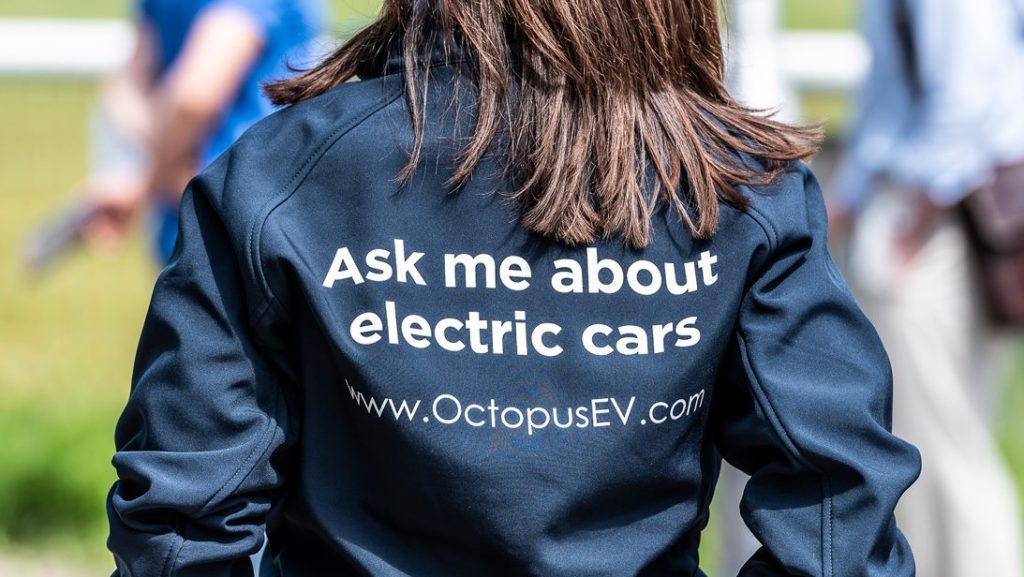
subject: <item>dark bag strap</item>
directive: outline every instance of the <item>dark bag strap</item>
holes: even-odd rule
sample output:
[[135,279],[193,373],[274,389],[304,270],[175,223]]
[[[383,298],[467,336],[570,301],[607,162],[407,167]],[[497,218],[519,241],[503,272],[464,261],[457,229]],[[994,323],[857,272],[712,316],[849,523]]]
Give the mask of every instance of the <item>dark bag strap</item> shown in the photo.
[[971,244],[973,256],[979,266],[991,320],[999,325],[1012,328],[1024,328],[1024,162],[998,168],[995,178],[989,183],[968,195],[958,206],[958,212],[964,221]]
[[1012,9],[1016,16],[1017,25],[1017,30],[1020,36],[1024,37],[1024,0],[1007,0],[1011,2]]
[[920,77],[918,62],[918,52],[914,32],[911,9],[906,0],[890,0],[892,13],[892,19],[899,48],[902,66],[909,85],[912,96],[916,99],[923,95],[923,83]]
[[975,229],[974,233],[980,249],[986,252],[1005,255],[1018,254],[1024,255],[1024,160],[1014,164],[998,167],[991,182],[972,192],[962,203]]

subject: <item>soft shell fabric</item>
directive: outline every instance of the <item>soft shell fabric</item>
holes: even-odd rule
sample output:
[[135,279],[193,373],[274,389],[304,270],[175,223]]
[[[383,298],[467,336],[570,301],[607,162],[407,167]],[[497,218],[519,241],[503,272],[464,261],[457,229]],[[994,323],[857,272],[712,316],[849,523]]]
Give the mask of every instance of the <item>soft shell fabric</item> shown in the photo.
[[914,574],[913,557],[892,516],[897,500],[919,473],[919,453],[890,432],[892,374],[887,354],[829,255],[823,194],[807,166],[798,162],[778,184],[742,189],[754,202],[746,212],[722,204],[720,232],[711,240],[694,240],[677,215],[664,206],[655,214],[651,246],[634,252],[615,239],[574,247],[551,244],[519,226],[498,159],[487,157],[463,190],[447,188],[462,136],[472,129],[473,91],[454,88],[470,76],[464,59],[437,53],[432,64],[423,160],[411,183],[397,184],[413,140],[399,60],[262,120],[189,185],[181,205],[181,239],[156,284],[139,343],[130,397],[116,430],[116,481],[109,494],[110,546],[120,576],[250,576],[249,557],[270,536],[261,572],[266,575],[615,577],[700,576],[698,547],[722,456],[752,476],[742,502],[742,515],[764,547],[746,564],[741,576],[909,577]]

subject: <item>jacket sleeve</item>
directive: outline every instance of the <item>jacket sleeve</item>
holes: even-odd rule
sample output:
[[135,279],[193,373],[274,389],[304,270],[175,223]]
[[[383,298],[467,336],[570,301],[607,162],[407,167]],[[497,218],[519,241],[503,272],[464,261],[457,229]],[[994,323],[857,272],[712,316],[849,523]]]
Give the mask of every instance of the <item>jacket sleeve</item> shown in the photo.
[[758,215],[770,240],[750,275],[737,322],[737,329],[719,373],[712,424],[718,450],[727,461],[751,476],[741,500],[741,515],[762,546],[740,571],[740,577],[913,577],[914,564],[908,543],[896,525],[893,511],[900,496],[916,479],[921,467],[918,450],[891,433],[892,374],[889,359],[872,324],[861,311],[827,250],[827,221],[823,196],[813,174],[802,164],[803,190],[763,200],[777,215],[770,222]]
[[253,575],[249,557],[262,547],[264,521],[276,491],[283,483],[281,460],[291,440],[286,372],[272,362],[255,340],[252,320],[265,308],[247,280],[251,275],[236,251],[214,201],[219,181],[205,173],[192,181],[185,193],[180,210],[180,236],[170,263],[158,276],[138,346],[129,399],[116,427],[114,464],[118,478],[108,494],[107,507],[110,529],[108,540],[120,577],[190,576],[234,576]]

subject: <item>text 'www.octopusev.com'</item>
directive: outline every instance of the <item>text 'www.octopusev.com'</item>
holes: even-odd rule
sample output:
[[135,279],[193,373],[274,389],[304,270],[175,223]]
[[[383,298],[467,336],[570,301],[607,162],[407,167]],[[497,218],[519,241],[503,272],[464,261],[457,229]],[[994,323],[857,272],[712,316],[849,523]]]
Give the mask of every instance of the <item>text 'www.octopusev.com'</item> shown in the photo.
[[493,397],[486,404],[467,402],[449,393],[438,394],[427,405],[421,400],[396,400],[389,397],[379,400],[356,389],[346,380],[346,385],[352,399],[369,414],[381,418],[413,421],[418,419],[425,423],[433,421],[446,425],[463,424],[474,427],[522,429],[529,435],[549,427],[572,428],[624,426],[638,420],[641,425],[657,425],[673,422],[688,417],[703,406],[705,398],[704,388],[689,396],[670,401],[660,401],[650,404],[645,411],[637,409],[635,396],[592,398],[588,403],[576,406],[552,407],[524,407],[499,405]]

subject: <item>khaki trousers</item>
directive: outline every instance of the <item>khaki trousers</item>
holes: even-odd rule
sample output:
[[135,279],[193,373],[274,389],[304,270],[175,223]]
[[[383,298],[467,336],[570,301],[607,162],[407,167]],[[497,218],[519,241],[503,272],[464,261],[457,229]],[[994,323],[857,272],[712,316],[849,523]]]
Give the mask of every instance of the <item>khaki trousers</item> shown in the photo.
[[921,449],[923,464],[921,477],[906,493],[897,512],[898,521],[911,544],[920,577],[1024,577],[1020,516],[1016,488],[995,441],[996,410],[1000,389],[1014,343],[1014,336],[993,326],[986,318],[985,300],[964,227],[953,212],[946,213],[924,240],[920,250],[903,266],[895,262],[891,239],[899,224],[899,215],[906,210],[906,196],[884,184],[870,199],[852,232],[847,275],[853,292],[875,326],[889,354],[894,374],[894,431]]

